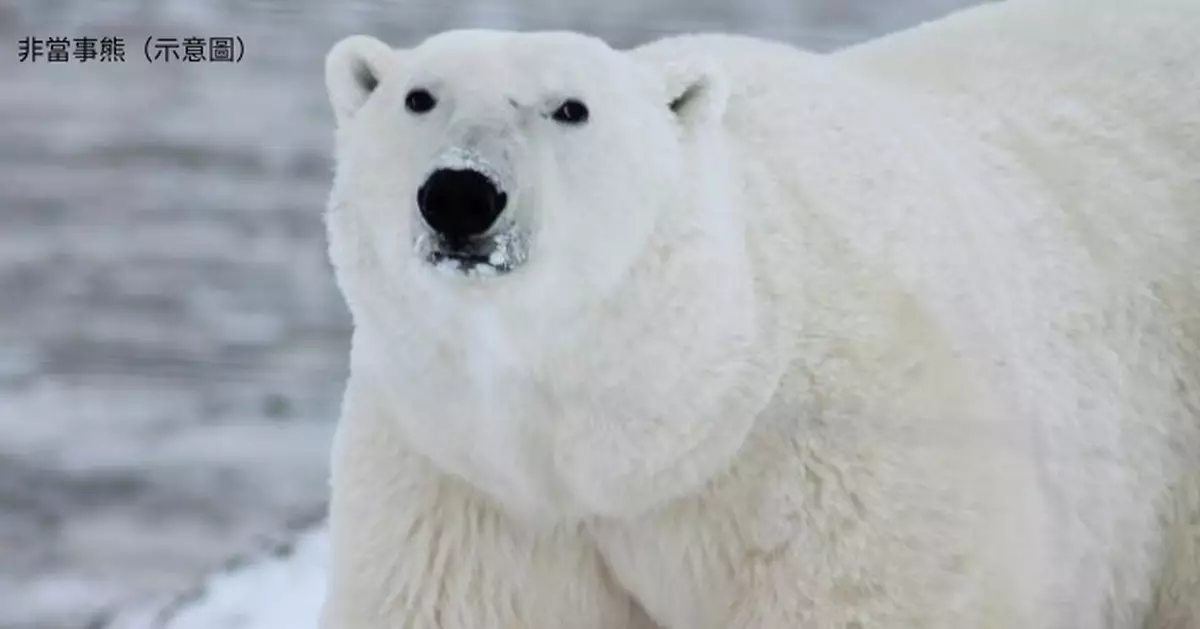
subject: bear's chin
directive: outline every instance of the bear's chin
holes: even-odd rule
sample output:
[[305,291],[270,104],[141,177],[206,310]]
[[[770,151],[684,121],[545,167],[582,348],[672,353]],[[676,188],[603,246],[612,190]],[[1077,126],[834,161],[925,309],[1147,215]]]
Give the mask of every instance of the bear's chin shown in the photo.
[[516,226],[512,225],[493,234],[460,242],[452,242],[433,233],[423,233],[418,236],[415,243],[416,253],[424,263],[434,270],[451,276],[480,278],[504,276],[520,268],[528,257],[528,239]]

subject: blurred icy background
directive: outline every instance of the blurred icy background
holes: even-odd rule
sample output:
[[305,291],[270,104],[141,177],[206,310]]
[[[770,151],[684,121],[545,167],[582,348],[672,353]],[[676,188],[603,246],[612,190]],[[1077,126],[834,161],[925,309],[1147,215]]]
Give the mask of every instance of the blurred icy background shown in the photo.
[[[344,376],[348,319],[326,265],[320,216],[330,172],[331,127],[321,76],[323,54],[337,38],[357,31],[377,35],[397,45],[412,45],[431,32],[458,27],[583,30],[625,47],[674,31],[719,30],[773,37],[823,52],[936,17],[975,0],[590,0],[427,0],[1,0],[0,5],[0,280],[0,629],[102,628],[116,609],[183,593],[231,557],[253,553],[321,520],[326,492],[326,453]],[[128,50],[125,64],[18,62],[18,40],[25,36],[125,36]],[[242,64],[148,64],[140,54],[146,36],[204,36],[241,35],[247,48]]]

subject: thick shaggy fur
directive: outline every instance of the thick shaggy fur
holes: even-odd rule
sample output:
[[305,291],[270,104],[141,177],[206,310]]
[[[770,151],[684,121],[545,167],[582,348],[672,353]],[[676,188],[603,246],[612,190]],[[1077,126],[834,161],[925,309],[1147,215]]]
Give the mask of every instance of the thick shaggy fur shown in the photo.
[[[669,38],[626,53],[574,34],[449,33],[399,52],[366,37],[349,38],[330,52],[326,75],[338,122],[338,170],[329,211],[331,257],[356,323],[349,380],[333,460],[331,577],[323,629],[564,629],[1200,629],[1200,3],[1194,0],[1006,0],[826,57],[747,38],[710,35]],[[464,136],[498,146],[519,183],[513,210],[534,235],[527,264],[507,277],[465,279],[436,273],[412,254],[413,193],[431,154]],[[567,131],[516,106],[579,93],[593,108],[588,126]],[[417,84],[441,85],[439,108],[422,119],[405,114],[404,94]]]

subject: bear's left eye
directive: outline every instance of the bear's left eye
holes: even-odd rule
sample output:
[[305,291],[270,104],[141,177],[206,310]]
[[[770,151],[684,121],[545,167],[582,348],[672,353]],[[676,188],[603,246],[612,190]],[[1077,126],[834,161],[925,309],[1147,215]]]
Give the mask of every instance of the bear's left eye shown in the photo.
[[582,102],[576,99],[568,99],[561,104],[554,111],[551,116],[555,121],[566,124],[578,125],[587,121],[589,116],[589,111],[586,105]]
[[412,89],[406,96],[405,101],[406,108],[411,112],[417,114],[422,114],[431,110],[435,107],[437,102],[434,96],[428,90],[421,88]]

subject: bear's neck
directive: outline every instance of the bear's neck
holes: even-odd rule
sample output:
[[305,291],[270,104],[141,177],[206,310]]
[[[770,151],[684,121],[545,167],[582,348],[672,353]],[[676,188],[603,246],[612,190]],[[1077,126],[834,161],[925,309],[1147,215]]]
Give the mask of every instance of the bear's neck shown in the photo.
[[445,472],[464,478],[515,514],[541,520],[630,515],[698,488],[726,465],[773,394],[787,354],[762,279],[747,251],[742,226],[724,219],[709,227],[692,218],[681,223],[697,233],[660,233],[619,289],[594,310],[571,322],[521,320],[499,309],[462,314],[457,328],[436,337],[395,324],[396,317],[358,318],[352,359],[352,378],[363,380],[396,421],[407,444]]

